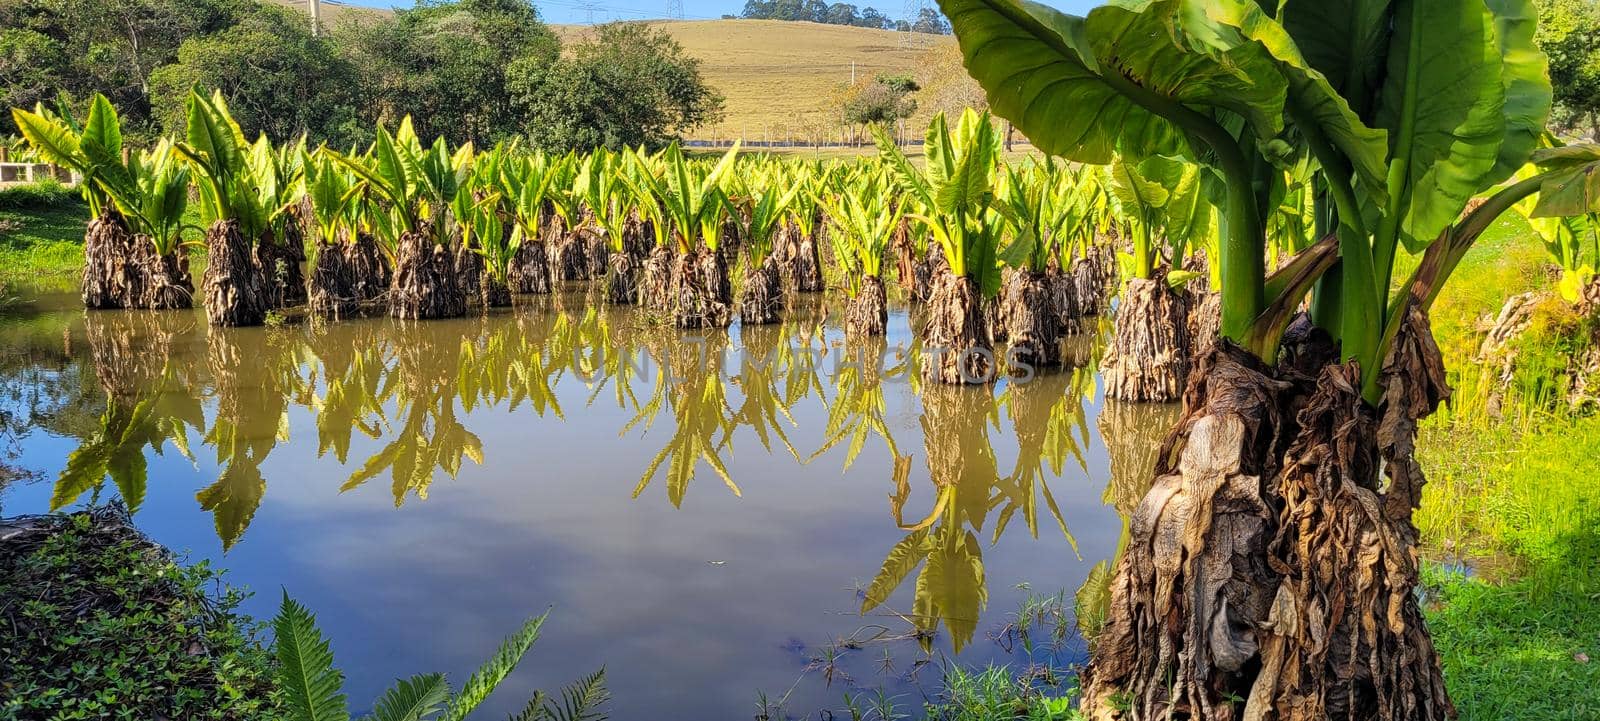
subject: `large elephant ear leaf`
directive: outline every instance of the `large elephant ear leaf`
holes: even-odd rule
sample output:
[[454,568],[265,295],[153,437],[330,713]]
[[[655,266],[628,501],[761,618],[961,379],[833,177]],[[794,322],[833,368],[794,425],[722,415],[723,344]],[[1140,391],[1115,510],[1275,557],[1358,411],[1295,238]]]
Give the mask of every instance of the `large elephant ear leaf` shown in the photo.
[[955,30],[969,72],[984,89],[993,110],[1010,121],[1044,152],[1095,165],[1109,163],[1121,142],[1150,152],[1177,153],[1187,147],[1182,134],[1167,121],[1124,96],[1107,78],[1102,77],[1085,33],[1085,20],[1027,0],[941,0],[940,6]]
[[941,6],[957,33],[969,72],[982,84],[996,113],[1011,120],[1045,152],[1096,165],[1110,162],[1114,151],[1140,157],[1154,154],[1195,156],[1180,125],[1188,127],[1210,122],[1205,115],[1216,109],[1246,119],[1259,140],[1272,139],[1282,130],[1286,83],[1268,52],[1206,16],[1197,0],[1163,0],[1098,7],[1083,19],[1025,0],[942,0]]
[[[1244,39],[1257,42],[1271,55],[1288,85],[1288,102],[1298,124],[1312,123],[1329,145],[1341,151],[1356,179],[1380,205],[1384,203],[1385,163],[1388,150],[1387,135],[1384,130],[1368,127],[1345,98],[1371,96],[1375,87],[1362,84],[1372,71],[1370,57],[1347,64],[1321,41],[1320,31],[1292,36],[1288,29],[1265,14],[1255,2],[1230,0],[1203,3],[1210,27],[1191,26],[1191,34],[1198,35],[1219,25],[1230,28]],[[1387,24],[1371,26],[1373,21],[1361,19],[1369,15],[1386,22],[1389,15],[1364,5],[1388,7],[1383,3],[1369,1],[1336,22],[1362,38],[1354,47],[1366,47],[1375,42],[1368,35],[1380,37]],[[1342,83],[1359,89],[1353,94],[1343,94],[1309,57],[1313,49],[1322,54],[1324,64],[1356,75]],[[1286,14],[1304,4],[1291,3],[1285,5],[1286,21],[1297,16]],[[1339,37],[1340,47],[1349,47],[1347,34]]]
[[123,145],[119,119],[116,110],[105,96],[97,93],[92,100],[87,120],[81,140],[81,148],[91,163],[104,165],[108,164],[119,163]]
[[45,161],[84,172],[86,168],[80,149],[80,142],[76,133],[63,121],[50,117],[43,112],[35,113],[14,107],[12,114],[14,122],[29,145]]
[[1487,182],[1493,185],[1509,178],[1525,163],[1544,132],[1553,101],[1553,90],[1548,74],[1548,59],[1534,42],[1538,12],[1531,0],[1485,0],[1492,15],[1503,67],[1502,84],[1505,95],[1504,115],[1507,125],[1495,168]]
[[1531,213],[1532,217],[1565,217],[1600,211],[1600,145],[1584,144],[1541,149],[1532,154],[1532,162],[1547,174],[1541,185],[1537,203]]
[[1474,2],[1429,2],[1425,0],[1402,0],[1396,4],[1387,78],[1378,100],[1376,123],[1390,132],[1391,162],[1389,193],[1399,203],[1387,210],[1399,216],[1400,236],[1414,253],[1454,222],[1470,199],[1485,187],[1495,169],[1507,129],[1500,48],[1495,41],[1494,17],[1483,4]]

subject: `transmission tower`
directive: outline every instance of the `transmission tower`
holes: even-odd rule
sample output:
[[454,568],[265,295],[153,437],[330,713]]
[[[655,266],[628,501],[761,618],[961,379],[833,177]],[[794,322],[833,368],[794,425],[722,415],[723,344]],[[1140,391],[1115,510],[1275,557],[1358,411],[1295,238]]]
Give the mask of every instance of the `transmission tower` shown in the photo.
[[681,20],[684,19],[684,9],[682,0],[667,0],[667,5],[666,14],[668,18]]

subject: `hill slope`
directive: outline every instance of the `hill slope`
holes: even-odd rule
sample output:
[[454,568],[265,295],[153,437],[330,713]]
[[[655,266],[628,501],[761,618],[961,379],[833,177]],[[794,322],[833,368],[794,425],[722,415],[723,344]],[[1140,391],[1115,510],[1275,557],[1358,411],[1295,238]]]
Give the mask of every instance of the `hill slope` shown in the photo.
[[[830,97],[851,82],[852,64],[858,81],[872,78],[875,73],[915,73],[933,46],[955,43],[950,36],[911,35],[882,30],[801,22],[758,20],[711,20],[707,21],[652,21],[682,44],[687,52],[703,61],[702,69],[709,83],[726,97],[726,118],[714,126],[693,131],[691,137],[702,139],[740,137],[755,141],[764,137],[804,137],[819,128],[833,129],[839,123],[830,110]],[[582,26],[556,26],[565,43],[578,40],[588,29]]]

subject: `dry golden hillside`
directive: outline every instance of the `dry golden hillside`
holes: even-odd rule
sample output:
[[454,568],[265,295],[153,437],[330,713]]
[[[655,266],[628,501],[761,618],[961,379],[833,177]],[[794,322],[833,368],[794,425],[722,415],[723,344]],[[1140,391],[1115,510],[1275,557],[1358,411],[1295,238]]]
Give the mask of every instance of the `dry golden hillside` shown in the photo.
[[[670,33],[692,55],[702,60],[706,80],[726,97],[726,118],[714,127],[697,129],[689,135],[700,139],[742,137],[751,140],[807,137],[825,131],[837,139],[839,121],[830,110],[830,99],[850,82],[853,62],[857,79],[869,79],[878,72],[915,73],[935,45],[955,43],[949,36],[908,35],[889,31],[813,23],[758,20],[714,20],[706,21],[657,21],[653,23]],[[557,26],[564,40],[575,40],[588,30],[581,26]],[[912,126],[923,120],[920,111]]]

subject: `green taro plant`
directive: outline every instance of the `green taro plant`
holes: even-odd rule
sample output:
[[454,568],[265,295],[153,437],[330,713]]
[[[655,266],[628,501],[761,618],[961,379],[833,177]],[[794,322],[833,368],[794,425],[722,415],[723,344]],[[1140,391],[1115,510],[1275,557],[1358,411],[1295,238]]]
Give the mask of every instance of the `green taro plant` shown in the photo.
[[[1181,157],[1217,174],[1219,205],[1220,344],[1198,363],[1189,388],[1195,394],[1171,439],[1183,456],[1161,461],[1183,489],[1214,488],[1257,473],[1255,482],[1202,501],[1185,489],[1164,503],[1141,505],[1127,552],[1117,569],[1117,596],[1091,661],[1083,709],[1091,716],[1221,718],[1313,719],[1348,713],[1387,719],[1444,719],[1452,712],[1417,600],[1416,534],[1410,520],[1425,480],[1411,450],[1417,424],[1448,392],[1426,312],[1462,257],[1498,215],[1532,196],[1537,217],[1583,216],[1600,206],[1593,183],[1600,150],[1590,145],[1536,150],[1552,101],[1545,59],[1533,42],[1537,15],[1530,0],[1343,1],[1115,0],[1079,18],[1019,0],[941,0],[973,77],[986,89],[992,107],[1046,152],[1083,164]],[[1310,162],[1311,236],[1277,243],[1304,249],[1269,275],[1269,224],[1300,161]],[[1192,538],[1185,568],[1256,568],[1213,585],[1187,571],[1159,591],[1152,538]],[[1257,505],[1250,529],[1223,542],[1216,509],[1233,502]],[[1255,628],[1249,644],[1227,641],[1226,628]],[[1401,253],[1417,258],[1409,278],[1394,277]],[[1221,605],[1216,599],[1262,598],[1259,606]],[[1309,296],[1308,324],[1287,330]],[[1199,602],[1169,608],[1173,594]],[[1531,159],[1536,173],[1513,177]],[[1287,417],[1272,409],[1301,408]]]

